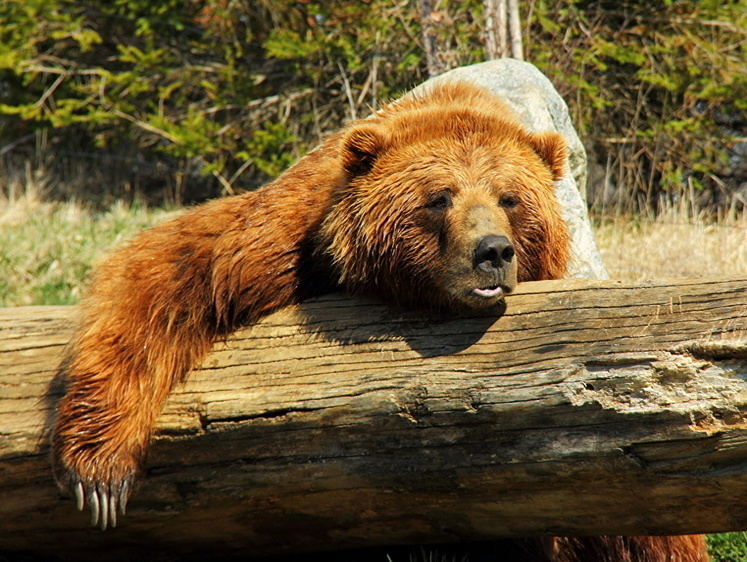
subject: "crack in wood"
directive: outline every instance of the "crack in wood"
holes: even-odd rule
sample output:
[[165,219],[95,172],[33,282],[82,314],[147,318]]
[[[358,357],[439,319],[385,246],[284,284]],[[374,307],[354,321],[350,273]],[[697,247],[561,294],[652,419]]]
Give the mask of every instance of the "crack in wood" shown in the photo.
[[200,420],[202,428],[205,432],[209,432],[219,427],[224,431],[228,425],[238,425],[259,420],[263,421],[267,421],[297,414],[316,412],[322,408],[315,408],[290,407],[263,411],[259,413],[244,414],[240,415],[215,417],[204,415],[200,415]]

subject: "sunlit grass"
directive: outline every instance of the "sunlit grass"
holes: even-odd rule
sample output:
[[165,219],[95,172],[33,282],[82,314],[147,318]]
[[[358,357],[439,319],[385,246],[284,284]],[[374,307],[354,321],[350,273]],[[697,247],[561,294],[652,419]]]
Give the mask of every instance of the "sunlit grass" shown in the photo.
[[143,205],[128,206],[120,203],[102,212],[93,212],[82,205],[74,203],[55,203],[41,201],[31,189],[21,197],[12,199],[0,196],[0,307],[31,305],[73,304],[80,299],[93,262],[107,248],[122,242],[137,232],[164,219],[170,213],[161,209],[150,209]]
[[747,214],[738,215],[715,222],[704,217],[695,217],[671,211],[650,218],[610,217],[595,219],[594,229],[599,249],[611,278],[625,281],[640,282],[653,279],[685,277],[710,277],[747,274]]
[[709,552],[712,558],[712,562],[744,562],[747,558],[747,532],[735,532],[733,533],[727,533],[708,535]]

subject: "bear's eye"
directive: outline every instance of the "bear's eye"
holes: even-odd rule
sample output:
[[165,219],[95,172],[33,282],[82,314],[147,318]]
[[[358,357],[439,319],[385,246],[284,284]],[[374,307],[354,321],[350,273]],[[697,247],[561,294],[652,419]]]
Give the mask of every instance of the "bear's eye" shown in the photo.
[[519,205],[520,201],[517,195],[511,194],[503,194],[500,198],[499,202],[500,206],[506,209],[512,209]]
[[427,209],[442,211],[452,206],[451,195],[448,191],[442,191],[433,195],[428,201],[425,206]]

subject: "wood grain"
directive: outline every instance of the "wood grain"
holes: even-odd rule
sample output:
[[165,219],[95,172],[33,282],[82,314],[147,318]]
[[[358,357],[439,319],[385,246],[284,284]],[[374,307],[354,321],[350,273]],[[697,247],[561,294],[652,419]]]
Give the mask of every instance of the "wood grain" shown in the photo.
[[117,528],[103,533],[88,527],[87,516],[58,494],[50,475],[46,433],[62,386],[54,375],[73,326],[74,308],[34,307],[0,310],[0,552],[28,552],[72,558],[128,558],[148,544],[149,552],[176,555],[199,552],[257,555],[376,545],[459,541],[546,534],[643,534],[728,531],[747,528],[747,279],[691,279],[631,286],[607,281],[571,280],[523,284],[507,301],[507,310],[459,318],[395,309],[370,301],[331,296],[281,311],[217,344],[203,366],[172,394],[161,416],[145,479]]

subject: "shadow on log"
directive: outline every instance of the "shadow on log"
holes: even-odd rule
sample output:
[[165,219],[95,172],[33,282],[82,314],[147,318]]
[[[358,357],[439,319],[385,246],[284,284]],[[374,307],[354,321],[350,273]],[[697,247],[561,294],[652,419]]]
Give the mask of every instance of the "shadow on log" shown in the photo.
[[104,532],[88,527],[88,514],[76,512],[72,501],[61,498],[52,481],[46,432],[59,390],[53,380],[64,347],[72,331],[74,308],[34,307],[0,310],[0,553],[21,552],[84,559],[137,556],[146,548],[150,554],[264,555],[381,545],[463,541],[545,534],[668,534],[744,530],[747,520],[747,279],[718,279],[627,285],[606,281],[571,280],[522,284],[503,314],[456,319],[402,310],[335,295],[276,313],[216,346],[202,367],[172,394],[160,418],[146,477],[117,528]]

